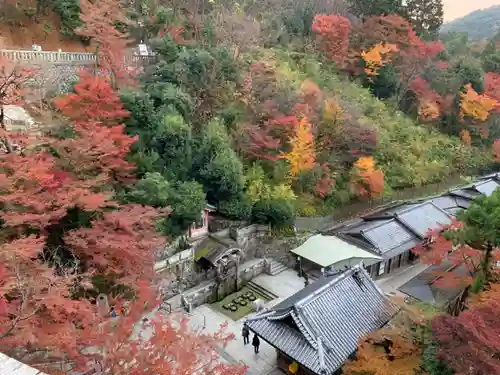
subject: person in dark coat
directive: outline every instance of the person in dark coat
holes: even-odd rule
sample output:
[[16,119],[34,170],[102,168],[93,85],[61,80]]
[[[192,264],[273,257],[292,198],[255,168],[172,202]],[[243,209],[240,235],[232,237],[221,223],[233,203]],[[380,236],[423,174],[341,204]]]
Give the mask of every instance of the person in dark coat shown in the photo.
[[249,342],[250,331],[248,327],[245,322],[244,326],[243,324],[242,334],[244,342],[244,345],[248,344]]
[[259,352],[260,340],[257,335],[258,334],[255,334],[252,341],[252,345],[254,346],[254,352],[257,354]]

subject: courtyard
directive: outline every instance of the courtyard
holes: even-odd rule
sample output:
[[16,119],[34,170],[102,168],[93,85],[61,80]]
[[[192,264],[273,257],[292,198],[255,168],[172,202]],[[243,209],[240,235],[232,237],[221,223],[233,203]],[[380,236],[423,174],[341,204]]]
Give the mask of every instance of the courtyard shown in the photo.
[[[221,325],[227,322],[227,331],[235,334],[235,340],[231,341],[225,348],[221,348],[220,354],[223,361],[231,363],[245,363],[249,368],[248,375],[279,375],[284,373],[276,369],[276,350],[261,339],[260,350],[258,354],[254,354],[252,344],[244,345],[241,333],[242,328],[245,317],[240,317],[236,320],[231,319],[216,306],[205,304],[194,309],[190,315],[191,325],[194,329],[201,329],[206,332],[215,332],[219,329]],[[252,282],[278,297],[268,302],[267,306],[273,305],[287,298],[304,287],[304,279],[298,277],[296,271],[288,269],[275,276],[262,274],[254,278]]]
[[[222,361],[232,363],[244,363],[249,367],[247,375],[280,375],[284,373],[276,367],[276,350],[261,339],[260,352],[255,355],[251,344],[244,346],[241,332],[246,316],[250,311],[245,309],[245,316],[236,314],[233,318],[229,317],[227,311],[222,310],[221,303],[216,304],[205,304],[195,308],[190,315],[190,325],[195,329],[200,329],[206,332],[216,332],[222,324],[227,323],[227,331],[233,333],[236,338],[225,347],[220,349],[220,354]],[[304,288],[304,278],[299,278],[296,271],[288,269],[274,276],[262,274],[254,278],[252,282],[277,297],[266,303],[268,307],[273,306]],[[400,295],[396,290],[408,280],[415,273],[421,272],[422,265],[417,265],[390,277],[377,281],[378,286],[387,294]]]

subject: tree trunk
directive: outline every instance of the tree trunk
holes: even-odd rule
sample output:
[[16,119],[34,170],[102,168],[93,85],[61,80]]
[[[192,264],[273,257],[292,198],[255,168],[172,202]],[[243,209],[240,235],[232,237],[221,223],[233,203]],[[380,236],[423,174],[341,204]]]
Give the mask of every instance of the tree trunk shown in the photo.
[[490,268],[491,270],[491,264],[493,257],[493,246],[489,240],[486,244],[486,250],[483,259],[481,263],[481,271],[484,278],[484,282],[486,283],[490,281],[491,275]]
[[4,134],[2,138],[2,142],[4,145],[8,153],[12,153],[12,147],[9,140],[7,135],[7,131],[5,121],[4,107],[2,104],[0,107],[0,126]]

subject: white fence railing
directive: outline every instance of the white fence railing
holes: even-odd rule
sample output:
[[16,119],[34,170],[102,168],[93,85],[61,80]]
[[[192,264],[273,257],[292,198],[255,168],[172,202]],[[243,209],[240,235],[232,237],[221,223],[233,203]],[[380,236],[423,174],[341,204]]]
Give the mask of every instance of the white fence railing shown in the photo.
[[[40,63],[44,62],[53,63],[59,63],[88,64],[95,64],[97,59],[96,54],[84,52],[69,52],[47,51],[14,50],[13,50],[0,50],[0,57],[11,61]],[[147,62],[153,60],[154,56],[139,56],[131,53],[126,55],[125,60],[128,63],[136,63]]]
[[96,55],[93,53],[71,52],[43,51],[9,50],[0,50],[0,56],[8,60],[17,61],[53,62],[55,63],[60,62],[92,63],[96,63]]

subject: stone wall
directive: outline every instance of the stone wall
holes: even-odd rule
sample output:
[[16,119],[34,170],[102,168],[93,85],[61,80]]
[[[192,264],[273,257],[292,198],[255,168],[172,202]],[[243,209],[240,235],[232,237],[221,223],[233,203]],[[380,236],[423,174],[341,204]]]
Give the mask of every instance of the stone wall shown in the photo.
[[255,224],[241,228],[229,228],[229,235],[233,240],[237,242],[239,246],[243,249],[251,246],[256,244],[260,242],[265,238],[269,231],[269,227],[265,225]]
[[[184,292],[183,293],[183,305],[188,311],[206,303],[211,303],[215,302],[217,285],[216,281],[206,281],[195,287]],[[265,267],[266,261],[263,259],[256,259],[240,265],[239,274],[239,285],[243,286],[253,279],[255,277],[261,274],[265,271]]]

